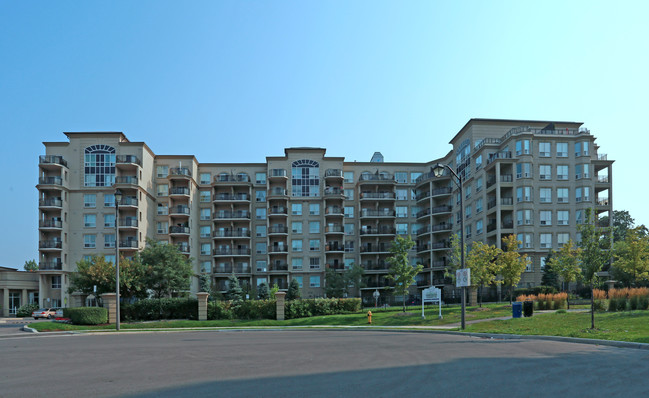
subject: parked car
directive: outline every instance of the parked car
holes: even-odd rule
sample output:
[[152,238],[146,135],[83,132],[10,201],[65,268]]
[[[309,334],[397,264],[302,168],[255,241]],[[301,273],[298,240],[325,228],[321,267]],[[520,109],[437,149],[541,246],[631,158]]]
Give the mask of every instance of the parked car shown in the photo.
[[[51,319],[57,317],[57,309],[55,308],[41,308],[31,313],[34,319],[42,318],[46,318]],[[61,317],[62,315],[62,309],[61,311]]]

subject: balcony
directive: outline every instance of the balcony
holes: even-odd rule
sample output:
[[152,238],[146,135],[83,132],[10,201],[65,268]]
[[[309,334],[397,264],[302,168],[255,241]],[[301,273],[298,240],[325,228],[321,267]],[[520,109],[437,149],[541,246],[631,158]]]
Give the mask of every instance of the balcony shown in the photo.
[[117,155],[116,158],[116,166],[118,167],[122,166],[123,167],[128,167],[141,166],[141,162],[137,156],[133,155]]
[[134,186],[138,185],[138,180],[137,176],[119,176],[115,177],[115,185],[127,185]]
[[283,206],[270,206],[268,210],[269,216],[287,216],[288,214],[287,208]]
[[62,208],[62,202],[61,198],[48,198],[44,199],[40,199],[39,202],[39,207],[44,208]]
[[58,177],[55,176],[51,177],[40,177],[39,180],[39,185],[50,185],[59,187],[63,185],[63,181],[61,177]]
[[328,234],[344,234],[344,228],[343,226],[338,224],[333,224],[335,225],[329,225],[325,227],[325,233]]
[[218,202],[224,201],[228,202],[235,201],[249,202],[250,200],[250,195],[246,193],[219,193],[214,196],[213,202]]
[[360,217],[363,218],[376,218],[395,217],[395,212],[394,210],[386,209],[379,210],[371,209],[361,209],[361,212]]
[[232,174],[221,174],[216,176],[215,177],[215,183],[220,184],[226,183],[233,184],[250,184],[250,177],[246,174],[240,174],[236,175]]
[[377,271],[381,270],[383,271],[388,270],[391,266],[387,262],[383,261],[380,261],[375,263],[371,262],[361,263],[361,267],[366,270],[369,271]]
[[382,226],[377,228],[373,228],[369,226],[363,226],[360,231],[360,235],[365,235],[369,236],[374,235],[392,235],[396,234],[396,230],[394,227],[386,226]]
[[215,238],[250,238],[250,230],[246,229],[239,229],[235,230],[220,230],[214,231],[213,236]]
[[44,168],[57,168],[61,166],[67,167],[67,162],[62,156],[58,155],[40,155],[39,158],[39,164]]
[[418,201],[432,197],[447,196],[451,194],[452,192],[452,188],[448,187],[444,187],[442,188],[438,188],[434,189],[431,191],[427,191],[420,193],[416,195],[416,200]]
[[137,240],[133,239],[127,239],[129,240],[124,240],[119,242],[119,248],[122,249],[138,249],[138,244]]
[[487,161],[487,165],[489,165],[493,162],[497,160],[508,159],[512,159],[512,152],[510,151],[500,151],[502,152],[498,152],[490,154],[489,155]]
[[221,210],[214,214],[214,220],[225,220],[246,219],[250,219],[251,215],[250,211],[245,210],[229,211],[225,211]]
[[381,184],[385,183],[390,184],[395,184],[396,182],[393,176],[388,173],[372,174],[367,173],[365,174],[361,174],[359,179],[359,183],[362,184],[372,183],[377,184],[377,183]]
[[284,272],[288,271],[288,263],[284,262],[280,262],[278,263],[270,263],[268,266],[268,270],[271,272]]
[[213,254],[215,256],[250,256],[251,252],[252,251],[248,248],[238,248],[234,249],[228,248],[216,248],[218,249],[214,249]]
[[394,192],[377,192],[379,193],[371,192],[365,192],[360,194],[360,200],[395,200],[396,196]]
[[288,193],[286,189],[282,188],[275,187],[268,191],[268,199],[277,198],[283,198],[288,197]]
[[344,253],[344,249],[345,249],[344,245],[339,243],[330,242],[325,245],[325,251],[328,252],[337,252]]
[[275,225],[276,226],[270,226],[268,229],[268,233],[269,235],[274,234],[288,234],[288,227]]
[[177,168],[171,168],[169,169],[169,173],[167,177],[170,179],[191,179],[192,175],[191,170],[188,168],[183,167],[179,167]]
[[190,214],[190,208],[187,206],[181,205],[177,205],[179,206],[175,206],[169,207],[169,215],[178,217],[181,216],[185,217],[184,216],[188,217]]
[[327,169],[325,172],[325,179],[343,179],[343,171],[340,169]]
[[339,188],[333,187],[326,187],[324,191],[324,197],[327,198],[332,198],[343,199],[344,197],[344,190]]
[[268,248],[268,252],[269,254],[276,253],[288,253],[288,246],[286,245],[280,245],[278,246],[269,246]]
[[331,216],[340,217],[344,216],[344,211],[342,207],[326,207],[325,210],[325,216]]
[[62,241],[58,240],[41,240],[43,241],[39,241],[39,250],[45,251],[52,250],[61,250],[62,248]]
[[130,197],[123,197],[119,205],[120,208],[129,207],[137,207],[138,205],[138,201],[137,197],[133,196],[128,196]]
[[187,226],[173,226],[169,227],[169,234],[172,235],[189,235],[190,233],[190,228]]
[[119,223],[119,227],[120,229],[129,228],[137,228],[138,226],[138,220],[135,218],[127,218],[123,219],[120,219]]
[[39,223],[39,228],[42,229],[61,229],[62,227],[62,221],[60,220],[40,220]]
[[445,205],[441,205],[443,206],[437,206],[433,208],[428,208],[421,211],[417,213],[416,217],[419,218],[425,217],[425,216],[441,214],[446,213],[450,213],[452,210],[451,206]]
[[452,229],[453,224],[451,223],[443,223],[435,225],[430,225],[424,228],[421,228],[415,232],[416,235],[420,235],[425,234],[432,232],[450,232]]
[[169,196],[184,196],[188,197],[190,195],[190,191],[188,187],[173,187],[169,189]]
[[62,264],[61,259],[55,259],[57,260],[41,262],[39,264],[39,270],[42,271],[49,271],[53,270],[58,271],[62,270]]
[[268,174],[268,178],[271,179],[287,179],[287,173],[285,169],[270,169]]
[[366,244],[360,245],[360,252],[365,254],[372,253],[378,254],[381,253],[389,253],[389,248],[391,244],[381,243],[377,245]]

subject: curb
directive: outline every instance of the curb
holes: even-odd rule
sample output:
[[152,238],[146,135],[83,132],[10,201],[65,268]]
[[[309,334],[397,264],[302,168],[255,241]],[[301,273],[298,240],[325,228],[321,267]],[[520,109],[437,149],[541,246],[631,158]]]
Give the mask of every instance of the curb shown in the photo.
[[27,332],[36,333],[41,333],[38,330],[31,328],[26,325],[23,325],[22,330]]

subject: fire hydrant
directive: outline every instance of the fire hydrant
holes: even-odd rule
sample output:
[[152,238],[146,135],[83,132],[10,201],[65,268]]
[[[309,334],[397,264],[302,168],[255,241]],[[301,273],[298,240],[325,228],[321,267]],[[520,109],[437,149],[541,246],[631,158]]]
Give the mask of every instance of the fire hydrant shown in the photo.
[[372,324],[372,312],[370,311],[369,310],[367,314],[368,318],[368,323],[371,324]]

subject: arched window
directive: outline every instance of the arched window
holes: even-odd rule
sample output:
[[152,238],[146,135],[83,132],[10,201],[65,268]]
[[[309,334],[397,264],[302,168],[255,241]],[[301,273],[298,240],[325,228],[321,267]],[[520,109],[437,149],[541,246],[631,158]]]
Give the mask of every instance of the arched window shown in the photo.
[[115,182],[115,148],[107,145],[100,144],[85,148],[84,165],[84,185],[88,187],[95,187],[112,186]]
[[303,159],[292,162],[292,197],[315,197],[319,196],[319,163],[315,161]]

